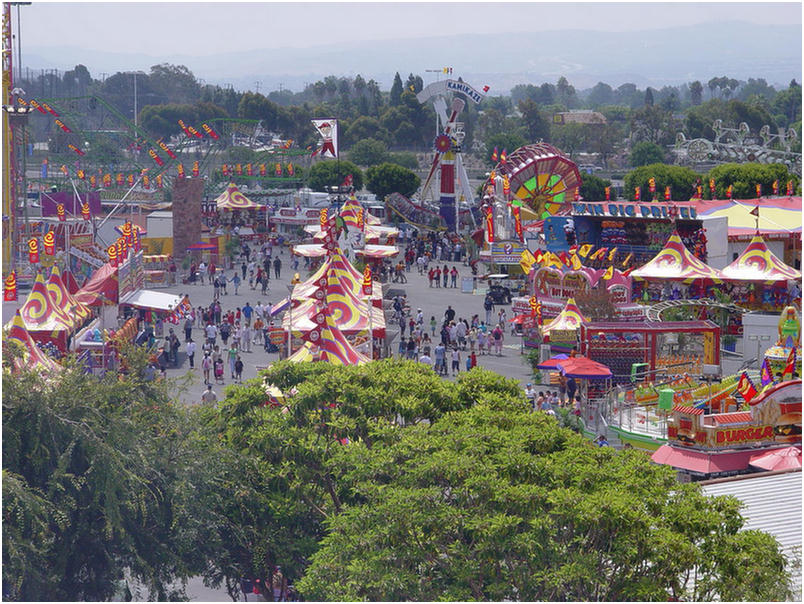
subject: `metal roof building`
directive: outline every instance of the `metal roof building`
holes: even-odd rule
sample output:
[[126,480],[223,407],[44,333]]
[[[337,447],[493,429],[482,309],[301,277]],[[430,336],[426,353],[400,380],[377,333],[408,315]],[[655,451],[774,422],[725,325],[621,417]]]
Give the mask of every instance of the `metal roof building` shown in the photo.
[[[731,495],[743,502],[742,514],[746,521],[744,528],[764,531],[774,536],[779,542],[785,554],[801,556],[802,538],[802,471],[760,474],[750,475],[704,482],[700,483],[703,492],[710,496]],[[801,597],[802,579],[800,565],[793,573],[793,579],[798,599]]]

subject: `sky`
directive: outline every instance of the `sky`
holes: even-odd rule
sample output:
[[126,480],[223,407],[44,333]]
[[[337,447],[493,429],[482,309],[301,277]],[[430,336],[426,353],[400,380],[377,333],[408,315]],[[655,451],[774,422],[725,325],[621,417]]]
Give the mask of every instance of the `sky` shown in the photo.
[[[170,54],[205,56],[217,53],[288,47],[303,48],[332,44],[338,40],[379,40],[460,34],[521,32],[530,35],[549,30],[578,29],[628,32],[698,23],[738,20],[761,24],[801,24],[802,6],[800,2],[698,2],[542,3],[526,2],[492,3],[475,2],[409,3],[362,2],[345,3],[335,2],[244,2],[238,3],[192,2],[155,3],[89,2],[82,3],[34,1],[33,5],[20,8],[23,56],[26,48],[68,46],[125,53]],[[16,29],[16,9],[11,14]]]

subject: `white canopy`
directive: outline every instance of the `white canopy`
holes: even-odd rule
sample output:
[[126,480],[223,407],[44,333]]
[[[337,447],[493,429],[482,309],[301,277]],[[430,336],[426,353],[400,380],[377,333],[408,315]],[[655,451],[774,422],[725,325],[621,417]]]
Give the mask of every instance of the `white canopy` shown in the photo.
[[143,289],[132,292],[124,297],[119,303],[129,305],[139,308],[167,311],[168,310],[175,310],[185,297],[169,293]]

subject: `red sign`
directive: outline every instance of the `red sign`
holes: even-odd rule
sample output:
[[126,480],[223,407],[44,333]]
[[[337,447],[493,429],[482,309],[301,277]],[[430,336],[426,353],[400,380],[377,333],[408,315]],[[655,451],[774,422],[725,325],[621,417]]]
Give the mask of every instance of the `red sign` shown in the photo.
[[774,435],[774,430],[773,426],[755,426],[740,429],[722,430],[716,432],[716,441],[718,444],[729,443],[742,443],[754,441],[769,440],[773,439]]

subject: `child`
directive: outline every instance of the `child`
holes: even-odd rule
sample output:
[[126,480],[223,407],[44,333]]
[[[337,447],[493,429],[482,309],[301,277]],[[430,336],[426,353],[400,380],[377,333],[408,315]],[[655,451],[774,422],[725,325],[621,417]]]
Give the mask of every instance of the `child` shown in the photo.
[[242,379],[243,363],[241,358],[238,354],[235,364],[235,379],[238,383],[242,383]]
[[214,360],[214,369],[215,381],[219,384],[223,384],[224,366],[222,358],[219,357]]

